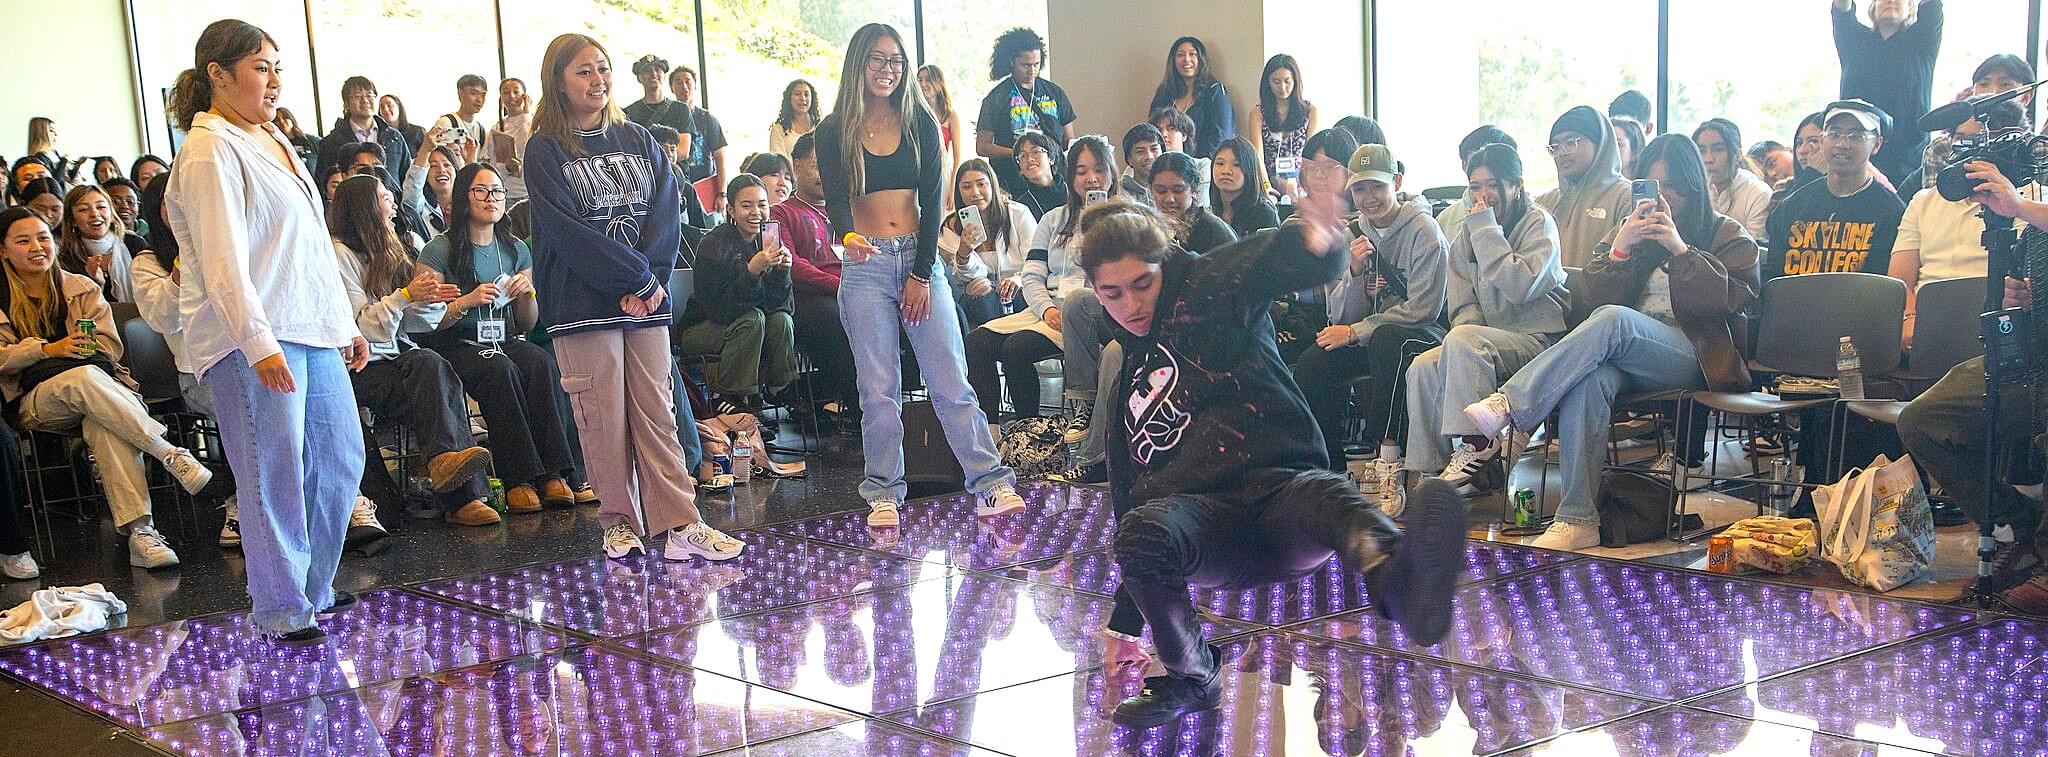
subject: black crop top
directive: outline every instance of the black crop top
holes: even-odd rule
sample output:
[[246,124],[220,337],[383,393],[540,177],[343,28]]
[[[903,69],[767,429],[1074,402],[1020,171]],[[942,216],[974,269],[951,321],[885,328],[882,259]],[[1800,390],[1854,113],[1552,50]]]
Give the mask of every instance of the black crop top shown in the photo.
[[863,149],[863,166],[866,192],[890,190],[918,190],[918,161],[912,145],[905,141],[891,155],[881,156]]
[[911,275],[929,281],[936,269],[936,248],[943,216],[942,203],[943,168],[941,159],[942,139],[935,119],[928,116],[911,120],[909,135],[890,156],[874,156],[860,149],[865,186],[856,193],[846,169],[848,163],[839,147],[844,125],[836,112],[822,120],[814,132],[820,173],[826,199],[825,208],[835,241],[855,228],[850,200],[858,194],[894,189],[912,189],[916,191],[918,213],[917,242]]

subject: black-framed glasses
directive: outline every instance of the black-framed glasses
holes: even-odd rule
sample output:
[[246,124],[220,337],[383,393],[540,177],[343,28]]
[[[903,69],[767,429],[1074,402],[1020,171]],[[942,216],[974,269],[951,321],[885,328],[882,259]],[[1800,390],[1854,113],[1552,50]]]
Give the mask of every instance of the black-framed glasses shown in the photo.
[[502,199],[506,197],[507,193],[505,188],[498,187],[471,186],[467,192],[472,196],[481,199]]
[[879,54],[870,54],[867,59],[867,68],[872,71],[894,70],[899,71],[907,70],[908,62],[907,58],[903,56],[886,56]]

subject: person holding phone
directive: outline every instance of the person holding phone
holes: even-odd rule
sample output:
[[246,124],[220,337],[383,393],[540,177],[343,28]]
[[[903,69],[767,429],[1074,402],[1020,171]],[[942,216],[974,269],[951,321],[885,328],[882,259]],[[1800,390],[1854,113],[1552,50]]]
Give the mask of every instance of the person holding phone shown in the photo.
[[1499,390],[1464,408],[1464,414],[1482,434],[1496,438],[1512,430],[1530,430],[1558,412],[1565,487],[1555,521],[1533,546],[1573,551],[1600,544],[1597,490],[1606,454],[1614,397],[1626,394],[1704,388],[1721,392],[1745,392],[1755,387],[1733,337],[1736,317],[1758,296],[1759,247],[1740,222],[1712,210],[1708,172],[1694,143],[1683,135],[1667,134],[1652,140],[1643,150],[1634,210],[1597,250],[1585,270],[1583,292],[1573,292],[1580,325],[1517,371]]
[[953,184],[953,206],[959,209],[942,224],[939,247],[958,287],[955,294],[971,330],[1003,315],[1012,301],[1020,301],[1018,276],[1024,261],[1025,248],[1035,233],[1037,222],[1026,207],[1011,200],[1001,188],[992,166],[984,159],[969,159],[956,171]]
[[718,354],[718,360],[705,368],[707,383],[713,394],[714,414],[757,413],[763,408],[763,394],[777,402],[795,377],[792,273],[793,253],[781,240],[778,223],[772,219],[768,190],[759,177],[742,172],[727,187],[726,221],[706,235],[699,250],[695,292],[687,303],[679,343],[684,355]]

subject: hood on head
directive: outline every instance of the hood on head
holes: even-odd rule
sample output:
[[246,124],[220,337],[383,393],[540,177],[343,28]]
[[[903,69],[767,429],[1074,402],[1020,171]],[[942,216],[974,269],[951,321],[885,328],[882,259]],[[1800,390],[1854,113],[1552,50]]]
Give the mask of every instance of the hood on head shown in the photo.
[[1554,122],[1550,135],[1553,142],[1559,132],[1568,131],[1578,133],[1594,142],[1596,149],[1592,167],[1579,180],[1573,181],[1560,177],[1560,188],[1568,190],[1583,187],[1602,187],[1621,180],[1620,158],[1611,123],[1607,117],[1597,109],[1583,105],[1570,108]]

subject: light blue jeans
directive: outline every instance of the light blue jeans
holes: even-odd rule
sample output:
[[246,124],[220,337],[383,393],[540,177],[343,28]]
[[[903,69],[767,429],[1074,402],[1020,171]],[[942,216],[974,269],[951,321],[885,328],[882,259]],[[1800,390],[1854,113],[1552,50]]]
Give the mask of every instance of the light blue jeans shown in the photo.
[[282,633],[312,626],[315,614],[333,603],[333,582],[365,460],[362,431],[350,377],[338,350],[283,343],[283,352],[298,390],[280,394],[262,385],[241,352],[231,353],[208,370],[201,380],[213,396],[216,421],[237,487],[242,545],[254,623],[267,631]]
[[1619,394],[1704,388],[1705,382],[1693,345],[1680,329],[1625,306],[1607,305],[1596,309],[1581,325],[1516,372],[1499,390],[1508,398],[1516,429],[1530,430],[1546,421],[1554,410],[1558,415],[1564,486],[1556,519],[1584,526],[1597,526],[1597,490],[1608,447],[1613,402]]
[[841,320],[850,342],[856,366],[862,412],[862,440],[866,474],[858,489],[864,500],[905,498],[901,400],[900,335],[908,335],[943,430],[965,475],[968,490],[984,495],[999,484],[1014,484],[1014,473],[1002,464],[975,395],[967,381],[964,348],[956,309],[945,275],[932,276],[930,287],[931,315],[914,326],[902,319],[901,294],[915,258],[916,235],[871,239],[877,254],[858,264],[849,262],[842,267],[839,299]]
[[1463,414],[1463,408],[1495,392],[1501,384],[1545,350],[1548,338],[1481,325],[1469,324],[1453,327],[1446,335],[1441,345],[1421,353],[1411,364],[1406,375],[1409,428],[1403,468],[1433,477],[1448,464],[1452,438],[1481,433]]

